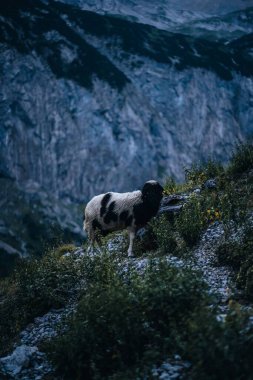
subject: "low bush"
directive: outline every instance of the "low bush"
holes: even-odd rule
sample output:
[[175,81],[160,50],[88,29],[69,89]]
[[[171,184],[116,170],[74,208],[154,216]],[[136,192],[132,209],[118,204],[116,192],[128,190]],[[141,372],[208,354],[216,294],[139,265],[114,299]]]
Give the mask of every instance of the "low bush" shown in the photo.
[[187,244],[191,247],[196,243],[199,238],[202,231],[205,226],[205,222],[204,221],[202,208],[201,197],[193,193],[191,197],[189,198],[187,202],[183,207],[181,212],[175,222],[176,228]]
[[51,343],[50,351],[59,373],[67,379],[71,378],[76,379],[82,378],[89,379],[117,379],[123,372],[128,373],[128,379],[136,378],[137,373],[151,367],[150,363],[156,363],[167,358],[177,350],[182,351],[189,332],[189,322],[192,316],[201,312],[208,306],[208,299],[203,282],[189,270],[182,270],[169,266],[165,261],[159,260],[152,261],[140,275],[132,265],[124,272],[118,271],[118,265],[106,256],[100,256],[100,263],[96,268],[98,277],[87,288],[78,306],[77,311],[69,323],[68,332]]
[[243,238],[241,240],[235,241],[227,239],[226,241],[219,245],[216,252],[218,257],[219,263],[223,265],[231,265],[236,272],[236,283],[239,288],[242,289],[245,295],[248,299],[253,300],[253,230],[251,226],[249,227],[245,229]]
[[253,145],[251,144],[239,144],[234,151],[227,170],[229,174],[235,177],[241,176],[244,173],[253,168]]
[[225,322],[220,322],[209,313],[211,312],[201,313],[195,317],[192,322],[190,332],[190,339],[188,342],[189,358],[192,363],[191,371],[187,378],[194,380],[247,380],[252,379],[253,363],[252,364],[253,346],[253,326],[249,315],[241,310],[240,306],[232,301],[230,304],[230,309]]
[[223,166],[219,163],[210,159],[206,162],[198,164],[193,164],[189,169],[185,169],[185,176],[186,182],[192,185],[193,186],[202,186],[208,179],[213,178],[214,178],[221,175],[225,171],[224,170]]
[[177,185],[174,178],[172,177],[168,177],[166,180],[165,184],[164,185],[164,193],[167,195],[174,194],[177,190]]
[[76,286],[82,277],[78,264],[72,255],[66,256],[62,255],[73,250],[73,246],[64,246],[44,255],[42,259],[37,259],[25,260],[19,263],[11,277],[1,281],[0,286],[1,305],[0,312],[0,352],[1,354],[8,349],[9,345],[18,332],[36,317],[46,312],[52,307],[60,307],[65,304]]
[[150,224],[151,227],[153,232],[155,241],[159,250],[163,255],[170,254],[176,254],[179,248],[179,244],[177,239],[176,234],[175,228],[173,224],[167,220],[166,216],[163,215],[158,218],[154,219]]
[[130,264],[124,271],[122,266],[110,256],[104,254],[91,260],[96,270],[96,278],[91,278],[78,306],[77,312],[70,318],[66,333],[47,344],[49,354],[57,368],[57,374],[66,379],[104,379],[117,380],[122,379],[151,378],[152,369],[177,354],[190,361],[191,366],[186,377],[194,380],[217,379],[227,380],[250,379],[252,371],[253,338],[253,328],[248,321],[248,316],[244,315],[237,304],[232,303],[226,321],[222,322],[217,319],[217,310],[210,308],[211,299],[207,293],[205,284],[201,281],[197,273],[187,269],[171,267],[163,260],[151,260],[145,269],[140,273]]

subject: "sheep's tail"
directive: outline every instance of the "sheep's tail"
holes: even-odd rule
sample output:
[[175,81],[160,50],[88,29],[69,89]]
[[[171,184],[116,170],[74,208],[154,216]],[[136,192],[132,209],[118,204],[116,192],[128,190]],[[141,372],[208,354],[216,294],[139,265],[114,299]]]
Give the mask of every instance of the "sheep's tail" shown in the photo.
[[88,232],[88,228],[89,224],[85,218],[83,220],[83,230],[86,232]]

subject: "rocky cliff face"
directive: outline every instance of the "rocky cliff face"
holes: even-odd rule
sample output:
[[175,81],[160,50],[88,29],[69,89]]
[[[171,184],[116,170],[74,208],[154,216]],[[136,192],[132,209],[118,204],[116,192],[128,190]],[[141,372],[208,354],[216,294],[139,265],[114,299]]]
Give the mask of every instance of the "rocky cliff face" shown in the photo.
[[[174,13],[169,13],[162,0],[156,17],[148,4],[134,2],[96,2],[97,8],[84,1],[75,4],[50,1],[12,0],[0,7],[0,58],[1,76],[0,99],[1,140],[0,167],[2,177],[12,181],[30,203],[31,195],[35,194],[39,202],[46,197],[62,204],[59,208],[64,215],[59,216],[57,210],[54,215],[59,222],[68,219],[67,228],[80,234],[81,224],[74,211],[66,214],[61,210],[86,201],[93,195],[107,190],[124,191],[135,189],[149,178],[163,179],[170,174],[180,181],[183,177],[183,167],[194,161],[212,157],[224,162],[230,155],[236,141],[246,139],[252,135],[253,110],[253,43],[253,8],[220,16],[208,16],[202,12],[181,11],[176,8]],[[8,205],[8,215],[13,213]]]

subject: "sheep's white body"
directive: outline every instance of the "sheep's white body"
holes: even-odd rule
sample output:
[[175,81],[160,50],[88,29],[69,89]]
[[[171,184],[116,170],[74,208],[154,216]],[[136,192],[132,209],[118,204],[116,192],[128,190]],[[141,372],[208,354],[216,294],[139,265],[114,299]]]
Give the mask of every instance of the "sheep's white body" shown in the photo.
[[[102,226],[104,231],[112,231],[125,228],[123,222],[119,220],[116,222],[111,221],[109,224],[105,224],[103,219],[104,218],[100,216],[101,202],[104,197],[107,194],[101,194],[92,198],[90,202],[87,205],[85,211],[85,229],[88,233],[87,224],[91,222],[96,218]],[[141,199],[142,195],[141,191],[138,191],[122,193],[110,192],[111,196],[110,200],[108,203],[108,208],[112,202],[116,202],[113,211],[119,215],[122,212],[126,210],[131,214],[133,213],[133,206],[139,203]]]
[[128,255],[131,256],[132,254],[133,241],[138,228],[149,221],[154,216],[158,210],[162,194],[162,187],[155,181],[147,181],[142,190],[130,192],[122,193],[111,192],[98,195],[92,198],[85,208],[85,215],[84,228],[87,233],[92,247],[97,239],[97,230],[103,233],[110,232],[127,228],[129,235],[130,242],[128,250]]

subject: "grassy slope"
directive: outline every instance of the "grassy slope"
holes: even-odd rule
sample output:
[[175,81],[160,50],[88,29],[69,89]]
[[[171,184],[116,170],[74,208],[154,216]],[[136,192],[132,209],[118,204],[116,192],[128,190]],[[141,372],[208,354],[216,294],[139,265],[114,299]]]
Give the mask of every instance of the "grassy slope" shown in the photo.
[[[0,334],[2,354],[10,347],[11,342],[22,328],[36,316],[43,314],[51,308],[65,305],[73,295],[78,301],[77,313],[69,318],[66,332],[48,344],[47,349],[59,373],[68,380],[70,375],[76,379],[134,379],[145,374],[150,379],[151,367],[178,354],[192,363],[186,378],[201,379],[250,379],[252,374],[253,332],[248,315],[235,300],[231,299],[228,315],[223,323],[216,318],[215,301],[210,295],[199,273],[187,268],[170,266],[161,256],[171,253],[183,256],[191,254],[191,250],[207,226],[215,222],[223,223],[226,233],[226,249],[218,247],[217,254],[222,263],[232,263],[238,274],[238,282],[247,298],[252,298],[252,225],[249,221],[253,205],[253,151],[250,145],[239,148],[227,169],[212,162],[194,167],[187,172],[187,182],[179,187],[170,179],[165,187],[166,192],[187,192],[200,187],[210,177],[216,177],[217,188],[210,190],[202,190],[199,195],[191,195],[179,216],[172,222],[163,217],[150,224],[156,248],[149,256],[140,243],[137,251],[145,257],[151,257],[149,264],[140,271],[136,270],[134,263],[127,261],[124,247],[115,246],[114,252],[108,250],[105,245],[100,255],[75,257],[74,247],[64,247],[47,254],[40,260],[22,263],[13,276],[0,282]],[[236,250],[230,236],[231,226],[238,237]],[[74,253],[64,257],[65,252]]]

